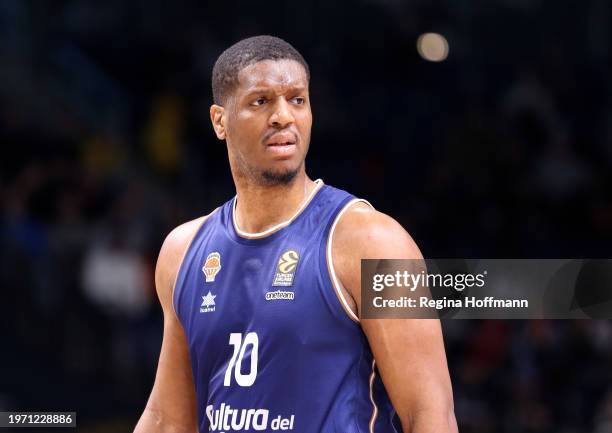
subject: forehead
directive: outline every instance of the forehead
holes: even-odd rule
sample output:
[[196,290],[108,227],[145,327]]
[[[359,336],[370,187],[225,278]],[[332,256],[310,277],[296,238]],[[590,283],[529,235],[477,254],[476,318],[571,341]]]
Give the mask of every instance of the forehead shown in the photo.
[[305,69],[300,63],[294,60],[284,59],[280,60],[264,60],[248,66],[244,68],[239,72],[238,77],[239,84],[237,90],[246,92],[257,89],[278,88],[307,87],[308,81]]

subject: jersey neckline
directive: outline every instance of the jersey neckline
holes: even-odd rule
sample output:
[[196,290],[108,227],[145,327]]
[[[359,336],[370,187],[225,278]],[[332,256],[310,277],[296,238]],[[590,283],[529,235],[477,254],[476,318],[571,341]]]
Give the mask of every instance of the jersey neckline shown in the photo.
[[293,215],[288,219],[264,231],[253,233],[244,231],[238,227],[235,216],[236,212],[237,194],[233,199],[231,207],[231,212],[230,223],[234,232],[238,238],[249,240],[264,239],[288,226],[301,215],[313,200],[324,185],[323,179],[317,179],[314,181],[316,185]]

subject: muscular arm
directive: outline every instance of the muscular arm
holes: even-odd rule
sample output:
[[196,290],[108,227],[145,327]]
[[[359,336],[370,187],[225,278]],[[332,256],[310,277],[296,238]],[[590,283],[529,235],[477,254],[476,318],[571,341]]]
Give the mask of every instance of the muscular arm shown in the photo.
[[[393,405],[399,416],[405,433],[453,433],[458,431],[454,414],[452,391],[439,320],[429,319],[363,319],[361,324],[370,344],[382,379]],[[422,255],[411,237],[395,220],[360,203],[352,206],[342,217],[334,234],[332,251],[334,264],[344,292],[352,302],[352,307],[358,316],[361,309],[361,279],[360,258],[421,259]]]
[[143,413],[133,433],[194,433],[198,431],[197,423],[196,400],[187,343],[183,329],[174,311],[172,300],[172,293],[176,277],[185,252],[194,235],[206,217],[202,217],[184,224],[174,229],[165,240],[160,252],[155,273],[156,290],[163,310],[164,320],[163,341],[154,385]]

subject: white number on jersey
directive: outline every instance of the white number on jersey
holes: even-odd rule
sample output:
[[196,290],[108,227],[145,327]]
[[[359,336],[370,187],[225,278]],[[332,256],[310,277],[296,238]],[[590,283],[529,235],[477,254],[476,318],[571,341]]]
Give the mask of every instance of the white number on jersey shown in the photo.
[[[234,372],[236,382],[239,386],[246,387],[253,385],[257,375],[258,351],[258,336],[254,331],[246,334],[243,342],[242,333],[230,333],[229,344],[235,347],[226,371],[224,381],[224,386],[231,386],[232,369]],[[241,365],[246,349],[249,344],[252,346],[251,355],[250,370],[248,374],[241,373]]]

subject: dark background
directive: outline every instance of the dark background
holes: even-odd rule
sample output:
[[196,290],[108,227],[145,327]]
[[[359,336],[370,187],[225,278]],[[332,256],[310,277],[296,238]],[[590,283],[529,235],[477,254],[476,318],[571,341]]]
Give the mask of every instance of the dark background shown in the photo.
[[[162,318],[153,287],[154,264],[163,238],[176,224],[209,212],[234,194],[224,144],[215,139],[208,117],[211,66],[222,50],[243,37],[266,33],[284,37],[310,62],[314,127],[307,167],[311,176],[370,200],[378,209],[395,217],[414,237],[426,257],[609,257],[612,238],[612,86],[610,82],[612,3],[607,0],[575,1],[543,0],[409,0],[223,2],[142,0],[70,1],[1,0],[0,5],[0,344],[0,409],[78,410],[79,432],[130,432],[140,415],[151,388],[161,341]],[[443,323],[460,432],[612,432],[612,327],[610,321],[454,321]],[[415,47],[419,34],[432,31],[441,33],[449,40],[450,56],[438,64],[421,59]]]

